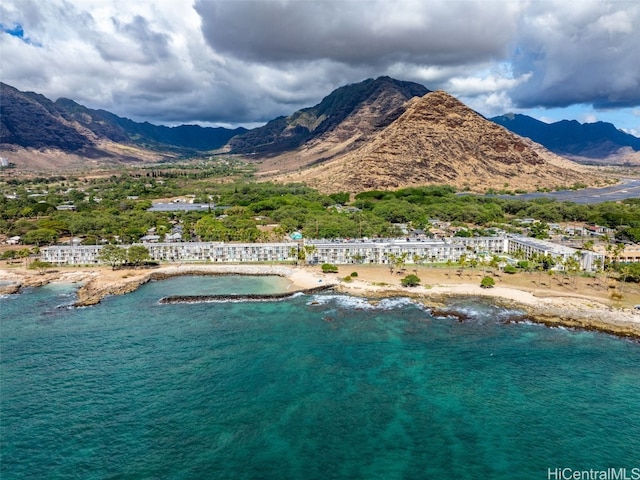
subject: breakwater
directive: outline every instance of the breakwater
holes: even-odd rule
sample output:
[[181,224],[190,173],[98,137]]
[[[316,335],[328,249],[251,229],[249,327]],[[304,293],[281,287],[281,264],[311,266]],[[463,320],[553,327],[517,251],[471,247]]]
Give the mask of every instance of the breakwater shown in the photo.
[[191,303],[222,302],[235,301],[257,301],[280,300],[290,298],[296,295],[303,294],[307,295],[334,290],[334,285],[323,285],[317,287],[287,292],[268,294],[231,294],[209,295],[181,295],[169,296],[161,298],[159,303],[164,304]]

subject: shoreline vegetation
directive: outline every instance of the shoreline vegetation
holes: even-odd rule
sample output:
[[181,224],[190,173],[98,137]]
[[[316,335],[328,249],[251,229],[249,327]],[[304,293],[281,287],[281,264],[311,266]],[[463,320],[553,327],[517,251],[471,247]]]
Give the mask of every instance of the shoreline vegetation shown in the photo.
[[[251,275],[264,276],[273,275],[287,278],[290,283],[286,292],[273,296],[286,297],[299,293],[313,293],[326,290],[368,298],[371,302],[390,297],[409,297],[439,313],[446,311],[448,315],[456,316],[455,312],[447,310],[447,305],[453,300],[480,298],[499,306],[524,312],[522,319],[547,325],[600,331],[623,337],[640,338],[640,313],[630,308],[624,308],[609,298],[607,285],[597,285],[593,278],[579,278],[571,287],[559,279],[543,278],[528,274],[504,275],[494,288],[481,288],[479,272],[469,271],[462,275],[457,275],[448,270],[420,267],[413,271],[421,280],[421,284],[414,287],[402,287],[400,276],[387,267],[375,265],[340,265],[339,273],[323,274],[317,266],[253,265],[164,265],[154,269],[127,269],[113,270],[108,267],[96,267],[86,268],[64,267],[42,274],[22,268],[0,268],[0,294],[14,294],[26,287],[36,287],[55,282],[78,283],[77,300],[73,305],[78,307],[98,304],[105,296],[125,294],[134,291],[147,282],[185,275]],[[626,304],[640,303],[640,287],[629,284]],[[227,295],[212,295],[210,301],[234,300]],[[356,270],[358,275],[345,280],[345,275]]]

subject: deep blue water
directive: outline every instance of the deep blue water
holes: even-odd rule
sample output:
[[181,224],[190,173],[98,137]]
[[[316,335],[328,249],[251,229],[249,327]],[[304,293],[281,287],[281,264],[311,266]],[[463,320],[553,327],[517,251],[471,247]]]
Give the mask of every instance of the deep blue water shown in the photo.
[[505,322],[514,312],[468,301],[454,306],[471,314],[471,321],[432,317],[428,311],[400,298],[372,305],[364,300],[335,295],[301,296],[284,301],[163,305],[157,301],[166,294],[266,292],[286,288],[272,279],[232,277],[198,277],[150,283],[129,295],[107,298],[98,306],[78,309],[64,308],[73,301],[73,286],[52,285],[0,299],[0,477],[4,479],[546,479],[548,468],[599,469],[640,467],[640,344],[602,334]]

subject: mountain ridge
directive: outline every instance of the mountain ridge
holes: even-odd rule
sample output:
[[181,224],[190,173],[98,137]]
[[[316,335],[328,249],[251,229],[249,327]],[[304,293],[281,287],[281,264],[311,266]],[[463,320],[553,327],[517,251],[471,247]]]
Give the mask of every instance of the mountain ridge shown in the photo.
[[621,149],[630,148],[635,152],[640,152],[640,138],[634,136],[618,129],[613,124],[606,122],[582,123],[575,120],[563,120],[552,123],[546,123],[526,115],[510,113],[491,118],[490,120],[501,125],[517,134],[530,139],[559,155],[568,156],[573,159],[581,159],[604,160],[619,153]]
[[[226,143],[216,151],[235,154],[258,167],[258,179],[304,182],[323,190],[355,192],[370,189],[386,189],[437,183],[446,183],[465,190],[484,191],[488,188],[529,190],[595,182],[594,177],[574,163],[557,156],[530,140],[526,139],[487,119],[444,91],[431,92],[423,85],[381,77],[337,88],[315,105],[275,119],[261,127],[234,136],[234,131],[222,129],[227,139],[204,139],[209,142]],[[58,147],[75,155],[75,165],[81,166],[83,161],[104,162],[175,160],[182,154],[213,145],[200,143],[200,134],[212,135],[216,129],[194,126],[160,127],[147,123],[137,123],[103,110],[92,110],[64,97],[53,102],[38,94],[19,91],[2,83],[2,139],[22,141],[30,150],[24,155],[23,164],[40,162],[38,166],[47,166],[47,161],[56,157]]]
[[32,92],[22,92],[0,81],[0,144],[7,146],[12,145],[26,148],[41,149],[53,148],[72,153],[84,153],[91,157],[102,155],[110,157],[118,156],[105,147],[105,142],[130,144],[149,149],[174,151],[215,150],[225,145],[231,137],[247,131],[243,128],[231,129],[185,125],[169,127],[137,122],[119,116],[107,111],[90,109],[70,99],[60,98],[54,102],[40,94]]
[[353,135],[367,134],[390,123],[402,113],[401,108],[404,102],[415,96],[420,96],[430,92],[427,88],[417,83],[396,80],[389,77],[379,77],[375,79],[368,79],[358,83],[346,85],[336,89],[314,106],[299,110],[288,116],[281,116],[262,126],[232,138],[228,145],[230,153],[264,156],[273,156],[294,150],[316,140],[323,135],[332,131],[356,111],[366,105],[378,105],[371,114],[373,121],[367,125],[352,125],[351,132],[342,132],[342,141]]

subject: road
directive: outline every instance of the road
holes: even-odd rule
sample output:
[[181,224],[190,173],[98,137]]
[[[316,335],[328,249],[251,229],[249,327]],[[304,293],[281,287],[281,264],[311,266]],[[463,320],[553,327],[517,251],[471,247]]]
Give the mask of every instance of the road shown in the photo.
[[588,204],[601,203],[607,201],[616,201],[631,198],[640,198],[640,179],[628,179],[621,179],[621,183],[613,186],[601,188],[589,188],[575,191],[571,190],[567,190],[554,192],[539,192],[517,195],[498,195],[499,198],[516,199],[521,199],[525,200],[537,198],[552,198],[561,201],[575,202],[581,204]]

